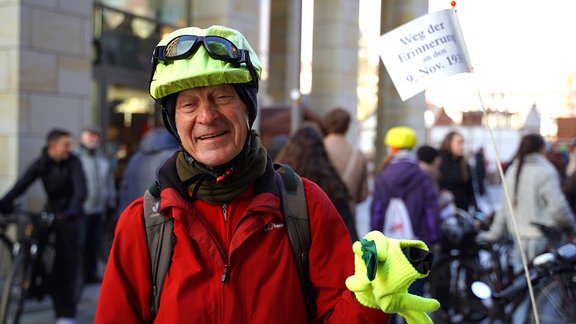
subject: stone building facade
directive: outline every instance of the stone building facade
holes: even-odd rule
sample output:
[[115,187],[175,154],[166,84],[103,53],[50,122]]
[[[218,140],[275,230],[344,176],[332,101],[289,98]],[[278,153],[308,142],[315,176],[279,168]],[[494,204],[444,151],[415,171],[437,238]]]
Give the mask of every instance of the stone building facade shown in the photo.
[[[143,133],[156,124],[160,113],[147,93],[149,73],[149,55],[160,37],[174,28],[190,25],[205,27],[216,23],[240,29],[267,64],[260,95],[262,105],[292,105],[291,90],[299,85],[298,76],[300,47],[298,33],[313,33],[312,88],[308,101],[309,108],[319,115],[336,106],[345,107],[355,116],[357,103],[358,47],[358,0],[314,0],[314,30],[300,30],[302,0],[247,1],[225,0],[0,0],[0,18],[4,23],[0,35],[0,57],[3,63],[0,67],[0,151],[4,152],[4,158],[0,160],[0,195],[6,192],[31,161],[37,157],[45,143],[45,136],[50,129],[57,127],[66,128],[76,137],[84,126],[101,126],[106,132],[107,149],[118,165],[135,149]],[[379,110],[394,107],[390,114],[384,113],[381,118],[386,124],[407,122],[414,123],[409,113],[398,113],[407,105],[413,105],[420,109],[420,104],[402,103],[381,99]],[[390,25],[412,18],[416,7],[420,8],[425,1],[414,0],[411,7],[384,0],[382,7],[383,17],[392,8],[402,7],[405,14],[396,17]],[[37,210],[42,205],[43,193],[38,183],[25,196],[24,203]],[[383,85],[387,91],[380,96],[397,95],[390,92],[390,85]]]

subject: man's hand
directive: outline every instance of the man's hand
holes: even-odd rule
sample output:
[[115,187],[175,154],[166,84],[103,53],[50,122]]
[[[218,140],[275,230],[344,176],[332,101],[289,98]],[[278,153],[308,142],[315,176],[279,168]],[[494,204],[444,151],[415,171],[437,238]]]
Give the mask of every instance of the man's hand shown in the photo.
[[402,250],[409,247],[428,251],[427,246],[422,241],[408,240],[396,240],[385,237],[381,232],[373,231],[365,236],[363,242],[373,241],[376,247],[377,257],[376,274],[374,280],[370,281],[367,275],[367,269],[361,256],[367,250],[362,248],[362,242],[355,242],[353,246],[355,257],[355,274],[346,280],[347,287],[354,292],[358,301],[365,306],[373,308],[378,307],[387,313],[397,313],[406,319],[409,324],[432,323],[426,312],[436,311],[440,305],[436,300],[414,295],[408,293],[408,287],[417,279],[426,277],[429,273],[421,273],[416,270]]

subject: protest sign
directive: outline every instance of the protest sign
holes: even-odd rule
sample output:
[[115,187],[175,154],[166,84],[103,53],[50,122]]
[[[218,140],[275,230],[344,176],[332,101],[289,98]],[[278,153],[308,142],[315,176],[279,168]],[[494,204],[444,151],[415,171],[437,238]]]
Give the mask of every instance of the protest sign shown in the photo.
[[431,85],[449,76],[460,73],[470,72],[470,62],[456,14],[454,9],[447,9],[430,13],[415,19],[385,34],[380,37],[380,56],[402,100],[406,100],[424,90]]

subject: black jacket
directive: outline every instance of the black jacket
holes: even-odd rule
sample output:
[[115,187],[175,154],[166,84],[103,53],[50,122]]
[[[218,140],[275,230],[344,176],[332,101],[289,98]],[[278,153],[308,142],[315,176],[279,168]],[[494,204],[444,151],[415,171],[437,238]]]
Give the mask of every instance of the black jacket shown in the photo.
[[445,189],[451,192],[454,196],[455,207],[468,211],[470,206],[477,208],[471,176],[470,166],[466,163],[466,170],[468,174],[467,180],[465,182],[460,163],[463,157],[461,157],[454,159],[447,155],[442,155],[442,162],[439,170],[441,175],[439,181],[439,185],[441,189]]
[[45,211],[57,213],[65,213],[65,216],[78,216],[82,210],[82,204],[86,196],[86,182],[80,159],[71,153],[69,159],[63,161],[57,162],[50,159],[47,153],[47,149],[44,148],[40,157],[33,162],[14,186],[5,196],[2,200],[11,202],[25,191],[36,179],[41,178],[47,197]]

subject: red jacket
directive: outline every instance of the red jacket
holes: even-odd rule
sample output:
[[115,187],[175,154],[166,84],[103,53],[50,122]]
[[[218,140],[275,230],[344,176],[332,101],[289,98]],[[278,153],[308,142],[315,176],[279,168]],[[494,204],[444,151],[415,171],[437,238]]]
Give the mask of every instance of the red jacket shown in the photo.
[[[174,232],[176,239],[172,261],[162,293],[156,323],[307,323],[306,312],[292,250],[287,235],[278,195],[270,191],[262,191],[260,186],[269,187],[270,181],[260,177],[252,188],[224,207],[199,201],[192,203],[185,199],[175,188],[164,188],[161,193],[161,209],[167,215],[174,218]],[[304,179],[304,186],[307,196],[312,239],[310,254],[310,279],[316,307],[315,322],[338,323],[386,323],[390,316],[381,311],[367,308],[358,303],[344,285],[345,279],[353,273],[353,255],[347,229],[327,196],[316,184]],[[95,323],[135,323],[150,322],[151,290],[150,266],[143,220],[143,201],[140,197],[124,211],[119,220],[112,249],[101,288]],[[269,165],[264,177],[272,179]]]

